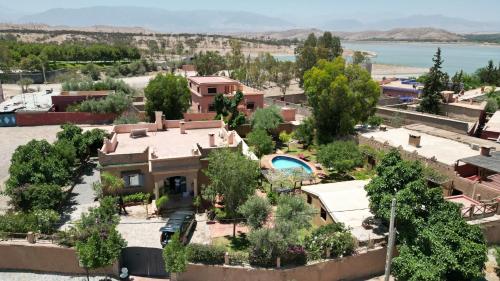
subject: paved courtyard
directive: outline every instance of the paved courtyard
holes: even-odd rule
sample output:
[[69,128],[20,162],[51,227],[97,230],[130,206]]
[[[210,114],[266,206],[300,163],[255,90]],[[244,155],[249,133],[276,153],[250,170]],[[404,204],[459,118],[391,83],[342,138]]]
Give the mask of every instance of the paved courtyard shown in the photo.
[[87,211],[91,207],[98,207],[99,203],[96,201],[94,201],[95,195],[92,186],[94,182],[99,182],[100,178],[100,173],[97,168],[97,163],[89,163],[85,169],[80,181],[76,184],[72,190],[67,208],[64,213],[63,222],[67,223],[60,229],[66,229],[69,225],[69,223],[80,219],[82,213]]

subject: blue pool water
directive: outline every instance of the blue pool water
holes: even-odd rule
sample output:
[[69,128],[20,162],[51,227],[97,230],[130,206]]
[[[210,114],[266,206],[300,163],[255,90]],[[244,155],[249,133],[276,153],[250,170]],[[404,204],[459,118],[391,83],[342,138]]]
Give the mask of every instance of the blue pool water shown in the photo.
[[277,156],[272,159],[272,164],[274,168],[279,169],[287,169],[300,168],[304,169],[307,173],[312,174],[313,172],[311,168],[304,162],[300,160],[294,158],[283,156]]

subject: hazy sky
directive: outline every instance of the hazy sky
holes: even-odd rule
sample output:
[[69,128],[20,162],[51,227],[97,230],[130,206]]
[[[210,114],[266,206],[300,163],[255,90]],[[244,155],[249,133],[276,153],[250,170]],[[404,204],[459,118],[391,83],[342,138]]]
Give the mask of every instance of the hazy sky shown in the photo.
[[416,1],[402,0],[315,0],[193,0],[186,1],[172,0],[49,0],[18,0],[14,1],[0,0],[0,6],[27,13],[38,12],[53,8],[72,8],[102,5],[111,6],[132,6],[155,7],[172,10],[212,9],[221,10],[241,10],[282,17],[290,21],[294,19],[307,20],[313,20],[319,17],[326,18],[331,15],[340,18],[355,18],[368,21],[418,14],[423,15],[432,15],[439,14],[454,17],[458,17],[476,20],[496,21],[500,13],[500,0],[420,0]]

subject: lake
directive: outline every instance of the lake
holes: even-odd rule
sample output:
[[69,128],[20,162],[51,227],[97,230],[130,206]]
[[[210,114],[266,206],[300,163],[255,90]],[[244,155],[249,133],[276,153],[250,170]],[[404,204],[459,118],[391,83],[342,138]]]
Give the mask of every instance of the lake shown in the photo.
[[[378,57],[372,58],[372,62],[380,64],[386,64],[428,68],[432,66],[432,59],[438,47],[441,47],[443,61],[443,70],[452,75],[456,72],[462,70],[469,73],[475,72],[478,68],[486,66],[489,60],[493,59],[497,66],[500,61],[500,45],[488,45],[476,44],[428,43],[370,42],[347,42],[342,42],[342,46],[346,49],[375,52]],[[295,59],[292,55],[285,57],[281,57],[281,59]]]

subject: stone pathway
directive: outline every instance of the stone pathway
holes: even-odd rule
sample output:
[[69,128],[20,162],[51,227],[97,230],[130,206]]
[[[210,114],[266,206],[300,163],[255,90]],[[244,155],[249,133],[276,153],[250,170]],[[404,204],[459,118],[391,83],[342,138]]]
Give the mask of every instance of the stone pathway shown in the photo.
[[65,223],[60,229],[67,229],[71,224],[73,222],[80,219],[82,213],[87,211],[91,207],[97,207],[99,203],[96,201],[94,201],[95,195],[92,187],[93,183],[100,181],[100,172],[96,169],[97,165],[94,163],[89,163],[83,175],[80,180],[80,182],[75,185],[70,196],[71,196],[63,220]]

